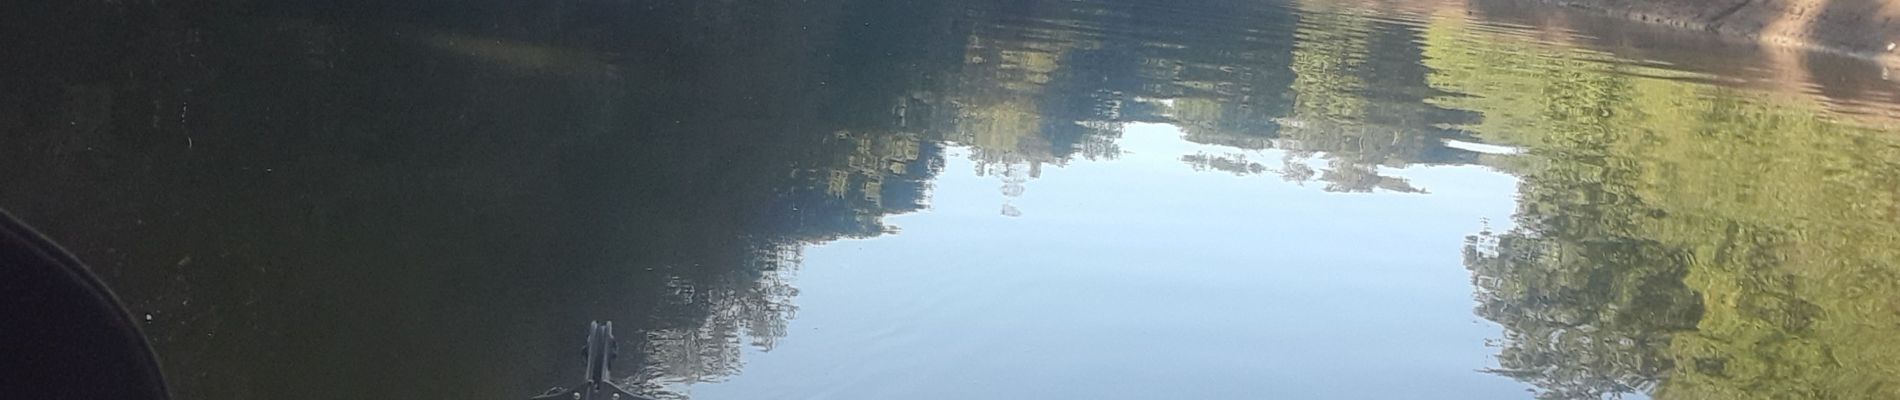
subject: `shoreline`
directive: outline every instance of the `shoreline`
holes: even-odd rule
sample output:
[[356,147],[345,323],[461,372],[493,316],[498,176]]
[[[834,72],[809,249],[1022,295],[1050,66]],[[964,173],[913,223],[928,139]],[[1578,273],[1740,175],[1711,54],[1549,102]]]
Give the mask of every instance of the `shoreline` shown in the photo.
[[1745,39],[1764,45],[1798,48],[1868,59],[1884,65],[1900,65],[1900,27],[1900,1],[1888,0],[1532,0],[1633,21]]

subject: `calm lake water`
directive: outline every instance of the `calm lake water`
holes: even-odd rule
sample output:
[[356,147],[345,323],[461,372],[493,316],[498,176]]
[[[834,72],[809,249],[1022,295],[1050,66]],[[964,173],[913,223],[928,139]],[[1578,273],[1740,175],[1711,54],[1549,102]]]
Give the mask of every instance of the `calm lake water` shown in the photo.
[[1881,66],[1837,56],[1772,49],[1500,0],[1195,0],[421,1],[336,0],[290,5],[220,0],[183,8],[147,2],[44,2],[1,16],[0,206],[45,230],[92,264],[146,324],[179,399],[524,398],[579,379],[586,322],[614,320],[626,352],[615,367],[625,384],[665,399],[1519,399],[1523,398],[1900,399],[1900,87]]

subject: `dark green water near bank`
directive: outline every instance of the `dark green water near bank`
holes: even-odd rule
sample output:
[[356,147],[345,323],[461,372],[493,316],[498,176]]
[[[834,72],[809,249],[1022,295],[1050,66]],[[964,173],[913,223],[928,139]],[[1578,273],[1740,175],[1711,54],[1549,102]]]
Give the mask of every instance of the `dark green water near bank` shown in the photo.
[[1895,398],[1900,381],[1900,89],[1880,67],[1836,56],[1774,50],[1505,2],[1253,1],[808,1],[315,2],[290,5],[29,2],[0,8],[0,178],[0,205],[73,248],[143,317],[179,399],[523,398],[575,378],[586,321],[613,319],[629,351],[615,367],[628,385],[669,398],[1597,398],[1618,393],[1664,398]]

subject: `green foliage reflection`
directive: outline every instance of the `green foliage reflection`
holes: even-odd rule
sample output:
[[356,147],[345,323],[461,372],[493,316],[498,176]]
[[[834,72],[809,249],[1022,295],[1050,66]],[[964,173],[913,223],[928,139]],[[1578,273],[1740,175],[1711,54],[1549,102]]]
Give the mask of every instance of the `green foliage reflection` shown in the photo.
[[1900,287],[1900,225],[1896,225],[1896,189],[1900,189],[1900,138],[1826,114],[1820,106],[1750,91],[1638,76],[1650,73],[1626,64],[1597,62],[1603,56],[1561,44],[1475,33],[1458,17],[1437,18],[1425,35],[1433,86],[1464,95],[1439,102],[1483,113],[1483,121],[1464,127],[1491,141],[1525,147],[1536,162],[1509,166],[1523,175],[1516,226],[1504,232],[1483,232],[1469,239],[1464,253],[1478,291],[1478,314],[1507,328],[1496,372],[1536,385],[1542,398],[1598,398],[1645,391],[1659,398],[1710,399],[1867,399],[1900,397]]

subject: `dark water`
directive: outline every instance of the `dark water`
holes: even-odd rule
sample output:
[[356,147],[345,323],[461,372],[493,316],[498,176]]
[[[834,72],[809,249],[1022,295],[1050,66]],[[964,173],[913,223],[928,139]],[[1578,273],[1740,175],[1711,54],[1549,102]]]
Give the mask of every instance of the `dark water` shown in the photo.
[[1900,107],[1900,89],[1880,66],[1835,56],[1768,49],[1502,1],[956,1],[950,0],[337,2],[286,5],[257,2],[29,2],[0,9],[0,206],[41,227],[91,263],[142,316],[180,399],[523,398],[578,378],[584,323],[612,319],[630,350],[616,367],[626,383],[658,397],[706,399],[1079,398],[1589,398],[1900,398]]

